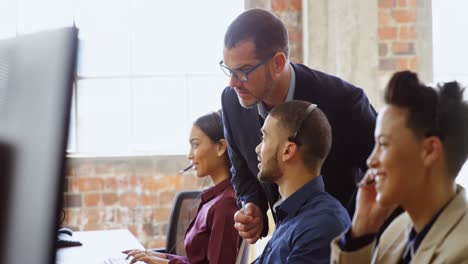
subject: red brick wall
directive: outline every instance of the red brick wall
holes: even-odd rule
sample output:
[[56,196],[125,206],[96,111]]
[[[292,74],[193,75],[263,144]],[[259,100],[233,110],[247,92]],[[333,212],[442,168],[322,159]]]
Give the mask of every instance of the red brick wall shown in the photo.
[[210,180],[197,179],[193,173],[189,172],[181,176],[176,173],[190,163],[182,156],[163,156],[150,157],[89,158],[71,158],[67,159],[66,185],[64,205],[66,216],[63,225],[76,230],[95,230],[128,228],[145,247],[164,247],[168,226],[168,222],[173,200],[177,192],[185,190],[201,189],[202,185],[208,186],[212,184]]
[[290,57],[290,61],[297,63],[303,63],[303,37],[302,14],[302,0],[251,0],[247,8],[262,8],[268,10],[272,12],[280,18],[286,26],[288,30],[289,35]]
[[271,2],[272,10],[285,24],[288,30],[289,35],[290,57],[290,61],[297,63],[303,63],[303,41],[302,18],[302,0],[272,0]]
[[416,31],[415,27],[416,21],[416,10],[417,0],[378,0],[378,40],[379,62],[379,70],[391,72],[408,69],[415,71],[417,70],[417,58],[415,49]]

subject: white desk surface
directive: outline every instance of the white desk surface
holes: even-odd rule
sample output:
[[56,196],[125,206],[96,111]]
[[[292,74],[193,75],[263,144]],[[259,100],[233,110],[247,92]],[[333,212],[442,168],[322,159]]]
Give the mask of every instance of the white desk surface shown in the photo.
[[82,242],[83,246],[63,248],[57,250],[56,264],[102,264],[107,259],[111,257],[119,257],[123,255],[121,251],[128,249],[145,249],[133,235],[132,235],[130,231],[125,229],[121,230],[84,231],[73,232],[72,239]]

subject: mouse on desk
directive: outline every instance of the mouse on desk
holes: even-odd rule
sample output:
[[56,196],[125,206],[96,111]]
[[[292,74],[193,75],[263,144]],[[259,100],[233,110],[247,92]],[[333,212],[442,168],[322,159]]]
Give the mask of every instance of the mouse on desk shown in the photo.
[[69,228],[65,227],[61,228],[58,231],[58,235],[65,234],[69,236],[72,236],[73,235],[73,231]]
[[58,230],[57,243],[57,248],[71,247],[76,246],[82,246],[82,243],[78,241],[74,241],[72,240],[73,232],[70,228],[63,227]]

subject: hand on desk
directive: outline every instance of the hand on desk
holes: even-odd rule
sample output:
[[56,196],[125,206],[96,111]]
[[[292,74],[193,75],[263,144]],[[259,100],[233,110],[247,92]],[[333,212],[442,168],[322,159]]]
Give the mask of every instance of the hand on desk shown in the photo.
[[252,203],[248,203],[245,207],[237,211],[234,216],[235,225],[234,226],[236,230],[238,230],[240,236],[246,241],[251,244],[253,244],[260,238],[263,228],[263,215],[259,207]]
[[140,261],[149,264],[157,264],[168,263],[169,261],[164,253],[154,252],[150,250],[126,250],[121,253],[125,253],[128,257],[132,257],[132,261],[128,264],[132,264],[138,261]]

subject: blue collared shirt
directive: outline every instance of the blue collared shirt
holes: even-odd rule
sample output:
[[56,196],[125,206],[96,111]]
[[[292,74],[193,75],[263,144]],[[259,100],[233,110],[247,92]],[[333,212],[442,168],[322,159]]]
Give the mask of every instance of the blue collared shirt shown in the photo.
[[280,204],[276,209],[276,229],[271,239],[265,248],[263,253],[254,263],[330,263],[331,248],[330,243],[333,239],[349,227],[351,222],[347,212],[340,202],[325,191],[322,176],[318,176],[300,188]]

